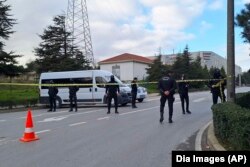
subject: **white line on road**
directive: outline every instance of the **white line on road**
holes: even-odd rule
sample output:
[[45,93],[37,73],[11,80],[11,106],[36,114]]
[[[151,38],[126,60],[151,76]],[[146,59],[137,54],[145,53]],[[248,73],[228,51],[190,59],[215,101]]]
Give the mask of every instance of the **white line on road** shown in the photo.
[[102,120],[109,119],[111,117],[103,117],[101,118],[96,119],[99,120],[97,121]]
[[155,107],[150,108],[139,110],[134,111],[118,114],[121,115],[125,115],[139,112],[153,109],[158,108],[161,106],[157,106]]
[[48,130],[44,130],[36,132],[34,133],[38,134],[43,133],[51,131],[50,129],[46,129]]
[[199,98],[193,101],[195,103],[200,102],[205,100],[207,98]]
[[75,126],[83,124],[86,124],[88,122],[80,122],[78,123],[71,124],[68,126]]
[[6,120],[0,120],[0,122],[6,122]]

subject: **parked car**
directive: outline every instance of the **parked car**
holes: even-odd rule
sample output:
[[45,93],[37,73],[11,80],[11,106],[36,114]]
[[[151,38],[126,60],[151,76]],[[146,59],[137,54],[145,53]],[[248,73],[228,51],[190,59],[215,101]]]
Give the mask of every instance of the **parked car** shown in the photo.
[[[138,102],[142,102],[147,96],[148,92],[147,94],[147,89],[144,87],[139,86],[137,91],[137,95],[136,100],[137,98]],[[131,84],[124,84],[127,86],[131,88]]]

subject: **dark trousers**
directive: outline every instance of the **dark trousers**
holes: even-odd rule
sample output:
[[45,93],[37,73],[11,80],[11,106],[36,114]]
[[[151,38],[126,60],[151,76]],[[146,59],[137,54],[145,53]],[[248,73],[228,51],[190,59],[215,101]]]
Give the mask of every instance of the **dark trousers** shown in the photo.
[[55,112],[56,108],[56,97],[54,96],[49,96],[50,108],[50,110],[54,110]]
[[184,104],[186,101],[186,110],[188,113],[189,109],[189,97],[187,93],[183,93],[185,94],[179,94],[180,96],[182,108],[182,110],[185,114],[185,109]]
[[135,107],[136,105],[136,100],[137,92],[131,92],[132,96],[132,107]]
[[115,111],[117,112],[118,107],[118,103],[117,94],[113,94],[115,95],[108,95],[108,112],[110,112],[111,104],[112,99],[114,99],[115,107]]
[[[70,102],[70,110],[73,110],[73,106],[75,106],[75,110],[77,111],[77,96],[69,96]],[[74,103],[74,104],[73,105],[73,103]]]
[[224,95],[224,90],[223,92],[219,93],[221,92],[212,92],[213,104],[217,104],[218,102],[218,97],[220,97],[221,101],[221,102],[225,102],[226,98],[225,93]]
[[162,95],[160,99],[160,110],[161,118],[164,114],[164,109],[166,101],[167,99],[168,101],[169,115],[169,120],[172,120],[173,111],[173,107],[174,97],[172,96],[166,96]]

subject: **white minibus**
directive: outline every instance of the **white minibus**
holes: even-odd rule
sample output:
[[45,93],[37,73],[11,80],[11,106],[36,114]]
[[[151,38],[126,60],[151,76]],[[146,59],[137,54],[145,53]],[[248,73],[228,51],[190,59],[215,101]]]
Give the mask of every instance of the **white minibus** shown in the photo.
[[[51,79],[56,84],[70,84],[70,79],[73,79],[75,84],[84,84],[79,86],[79,90],[77,93],[77,100],[78,104],[106,104],[107,100],[105,94],[105,84],[110,81],[110,78],[113,74],[110,72],[102,70],[85,70],[81,71],[72,71],[56,72],[52,72],[42,73],[40,77],[39,82],[40,97],[39,99],[41,104],[49,104],[48,86],[42,84],[49,84]],[[120,89],[120,94],[118,97],[118,104],[124,106],[131,101],[131,88],[125,85],[115,76],[115,80],[119,83]],[[64,86],[60,85],[62,86],[58,86],[58,93],[56,99],[56,103],[58,108],[65,104],[69,104],[69,90],[68,86]]]

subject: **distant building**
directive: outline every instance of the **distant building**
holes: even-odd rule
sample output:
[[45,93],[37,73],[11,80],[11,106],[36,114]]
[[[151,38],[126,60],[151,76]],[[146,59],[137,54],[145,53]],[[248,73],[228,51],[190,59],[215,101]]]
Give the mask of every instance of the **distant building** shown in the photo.
[[149,66],[149,65],[153,63],[153,60],[150,59],[145,57],[128,53],[125,53],[120,55],[104,60],[99,62],[100,69],[103,70],[109,71],[111,72],[119,78],[124,81],[129,81],[133,80],[134,77],[137,77],[139,81],[140,80],[146,79],[147,75],[146,70]]
[[[213,52],[209,51],[200,51],[198,52],[190,52],[190,56],[191,60],[195,60],[198,56],[201,58],[201,64],[204,68],[206,65],[209,70],[211,67],[215,67],[221,69],[219,68],[224,67],[225,71],[227,71],[227,59],[224,58]],[[163,63],[164,64],[171,65],[175,62],[178,55],[179,54],[171,54],[169,55],[162,55],[161,60]],[[237,76],[242,73],[242,70],[240,66],[236,65],[235,68],[235,75]]]

